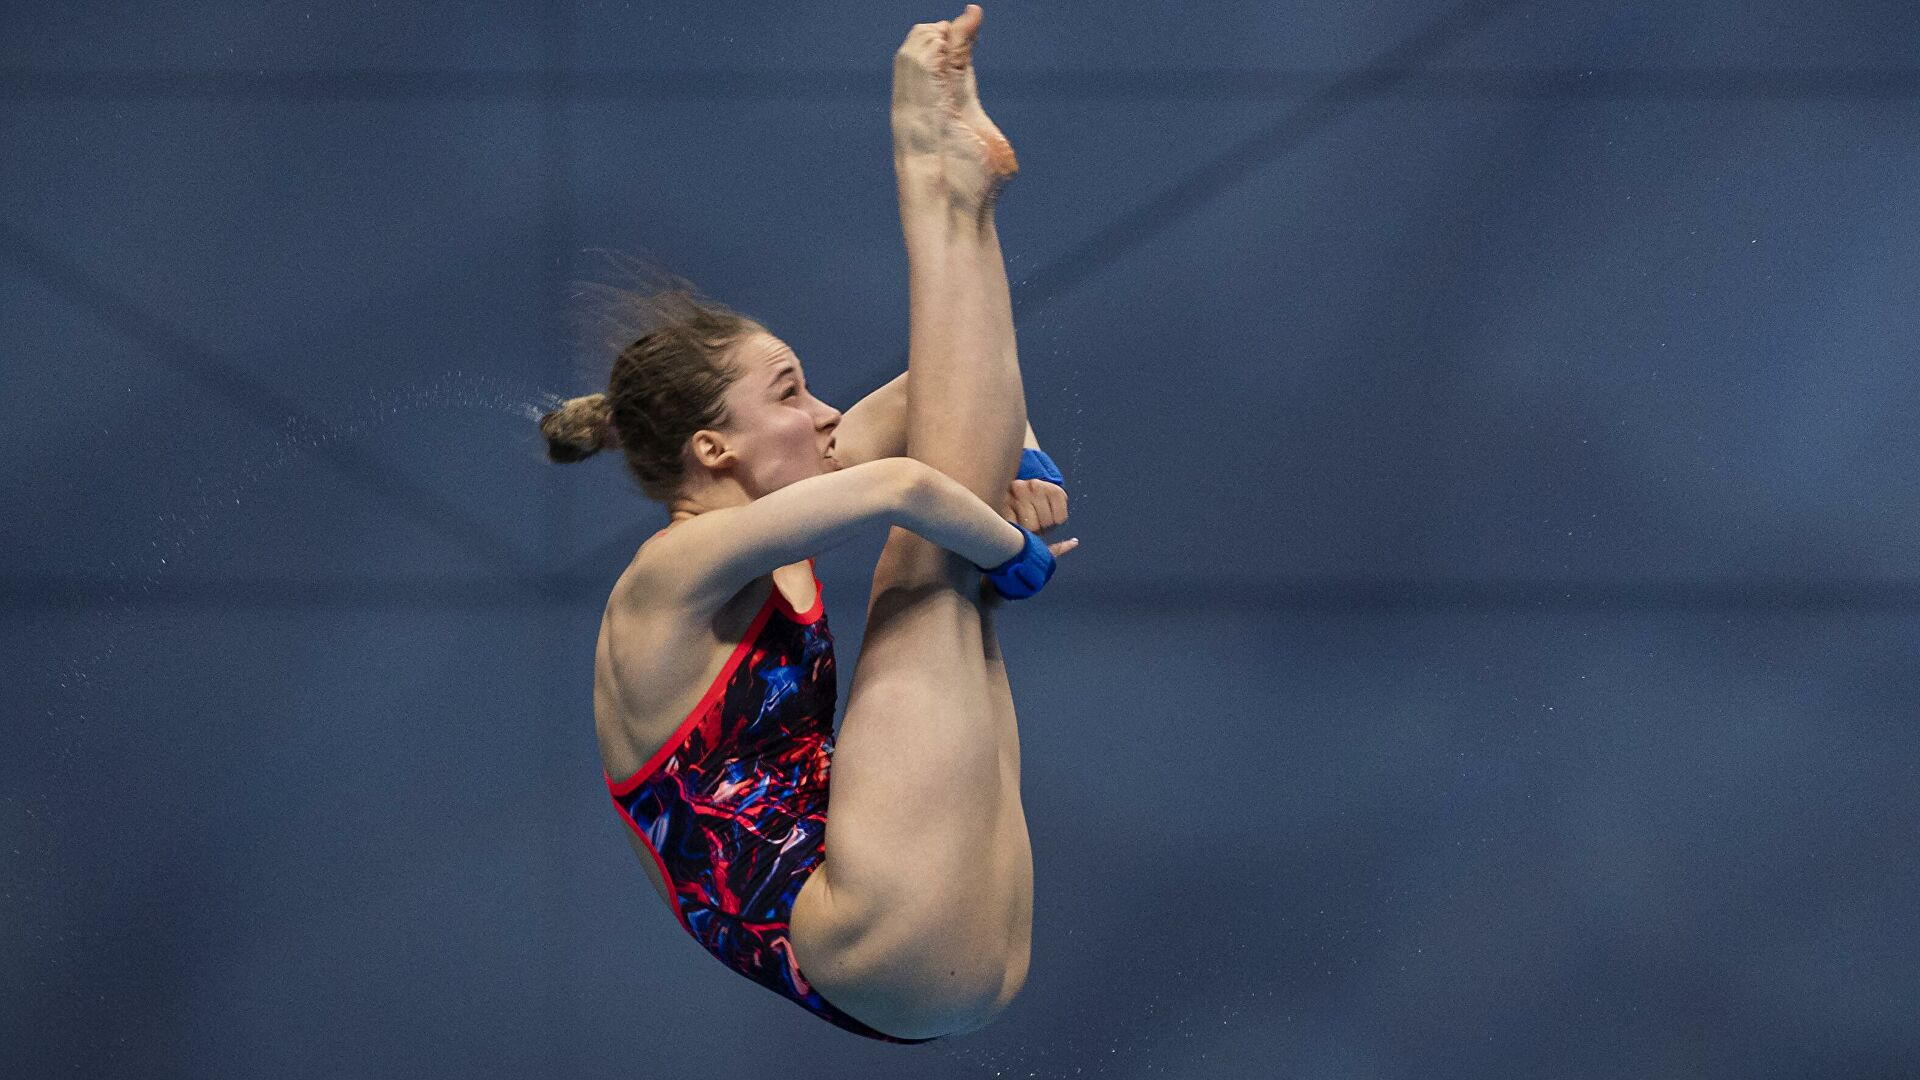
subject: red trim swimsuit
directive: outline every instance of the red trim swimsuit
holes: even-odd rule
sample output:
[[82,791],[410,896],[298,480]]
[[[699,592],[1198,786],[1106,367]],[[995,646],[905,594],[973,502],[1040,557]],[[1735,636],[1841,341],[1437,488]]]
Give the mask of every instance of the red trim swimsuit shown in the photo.
[[882,1041],[905,1044],[932,1041],[895,1038],[873,1029],[835,1007],[810,985],[799,969],[789,937],[789,911],[811,871],[822,861],[837,690],[832,642],[816,574],[816,599],[808,612],[797,612],[776,585],[711,687],[662,748],[625,781],[605,780],[617,809],[656,860],[681,924],[705,949],[728,967],[844,1029]]

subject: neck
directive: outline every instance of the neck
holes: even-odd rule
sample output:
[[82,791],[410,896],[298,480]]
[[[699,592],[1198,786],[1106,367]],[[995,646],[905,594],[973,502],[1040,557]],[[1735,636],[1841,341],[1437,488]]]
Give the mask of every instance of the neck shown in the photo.
[[703,485],[699,490],[677,496],[668,502],[671,523],[677,523],[708,511],[745,505],[753,500],[737,483],[729,480]]

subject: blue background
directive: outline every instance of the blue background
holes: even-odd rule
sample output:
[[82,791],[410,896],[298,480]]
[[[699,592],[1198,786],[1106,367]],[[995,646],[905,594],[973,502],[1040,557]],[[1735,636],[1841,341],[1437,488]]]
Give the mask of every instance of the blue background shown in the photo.
[[[859,1041],[718,966],[677,926],[644,880],[605,793],[591,723],[592,644],[606,590],[641,538],[665,522],[612,460],[550,466],[532,419],[549,398],[602,388],[608,363],[572,326],[577,280],[610,280],[596,248],[649,253],[789,341],[824,399],[844,408],[904,368],[908,301],[886,126],[892,53],[912,23],[954,17],[960,7],[574,2],[570,4],[9,4],[0,15],[0,676],[1,1055],[19,1075],[115,1077],[1872,1077],[1920,1074],[1920,482],[1920,6],[1872,2],[990,4],[977,57],[982,97],[1023,166],[999,205],[1033,425],[1072,483],[1074,552],[1046,594],[1000,619],[1023,735],[1023,789],[1037,868],[1032,974],[1015,1006],[982,1032],[917,1049]],[[820,559],[847,685],[879,533]]]

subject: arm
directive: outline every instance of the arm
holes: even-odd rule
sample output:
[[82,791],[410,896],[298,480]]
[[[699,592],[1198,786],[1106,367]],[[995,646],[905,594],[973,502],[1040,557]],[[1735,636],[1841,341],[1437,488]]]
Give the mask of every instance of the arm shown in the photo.
[[[850,407],[843,416],[836,435],[838,459],[846,466],[890,457],[907,456],[907,373],[904,372]],[[1029,422],[1026,430],[1024,446],[1039,449],[1037,439]]]
[[632,586],[646,594],[650,604],[666,602],[694,612],[716,611],[755,578],[838,545],[869,526],[888,524],[900,526],[983,567],[995,567],[1025,549],[1025,538],[1021,531],[955,480],[912,458],[889,457],[797,481],[746,504],[706,512],[684,521],[654,541],[659,557],[634,576]]

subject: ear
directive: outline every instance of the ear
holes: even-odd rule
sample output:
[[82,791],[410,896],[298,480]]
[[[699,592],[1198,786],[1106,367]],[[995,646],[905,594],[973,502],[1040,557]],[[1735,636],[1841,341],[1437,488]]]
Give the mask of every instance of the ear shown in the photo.
[[697,464],[716,470],[729,468],[738,456],[719,432],[703,428],[691,437],[689,447],[692,460]]

